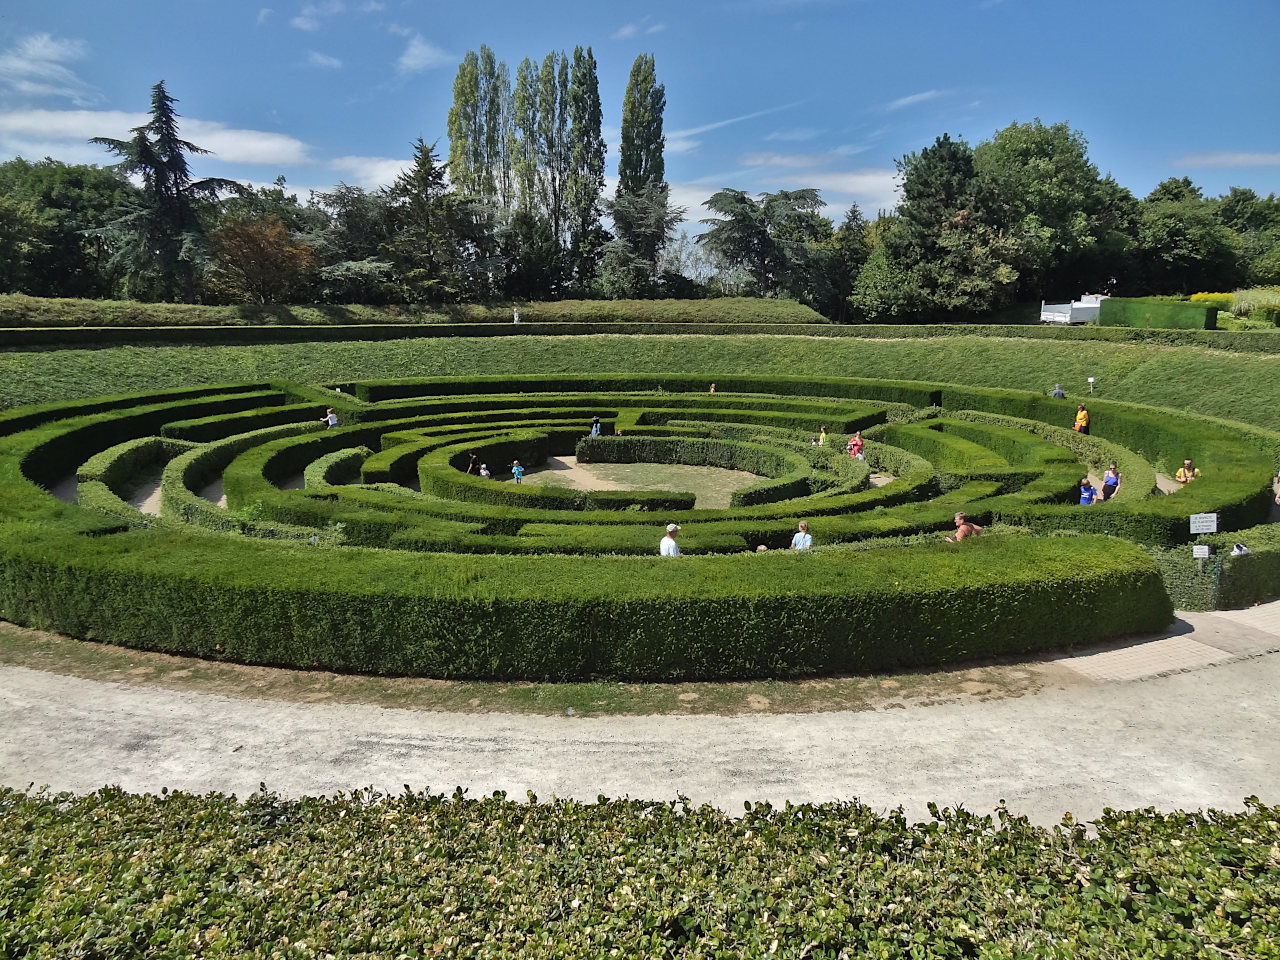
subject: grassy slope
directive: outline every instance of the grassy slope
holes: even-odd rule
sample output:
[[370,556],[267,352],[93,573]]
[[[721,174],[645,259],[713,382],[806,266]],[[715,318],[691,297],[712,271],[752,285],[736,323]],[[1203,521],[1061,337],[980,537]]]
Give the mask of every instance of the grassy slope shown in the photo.
[[1274,357],[1234,354],[1193,347],[961,337],[893,341],[774,336],[764,337],[590,336],[574,338],[447,339],[216,347],[133,347],[0,354],[0,407],[183,385],[282,378],[311,382],[409,376],[623,371],[650,372],[766,373],[921,379],[1046,391],[1060,381],[1073,399],[1087,390],[1086,377],[1097,377],[1097,396],[1192,410],[1280,430],[1280,367]]

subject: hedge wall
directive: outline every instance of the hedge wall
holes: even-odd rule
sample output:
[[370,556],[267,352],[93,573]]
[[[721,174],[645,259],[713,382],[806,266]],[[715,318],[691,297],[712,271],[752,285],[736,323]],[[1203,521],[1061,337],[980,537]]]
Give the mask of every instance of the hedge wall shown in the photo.
[[1216,326],[1217,310],[1216,306],[1155,298],[1104,298],[1100,304],[1099,323],[1102,327],[1124,327],[1165,328],[1195,330],[1214,330]]

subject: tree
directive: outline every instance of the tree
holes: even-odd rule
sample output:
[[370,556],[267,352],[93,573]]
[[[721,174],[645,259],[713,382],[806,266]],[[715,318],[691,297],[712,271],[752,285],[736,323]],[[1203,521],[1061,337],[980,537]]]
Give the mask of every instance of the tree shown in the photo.
[[622,116],[618,195],[638,192],[648,186],[665,182],[663,115],[665,108],[665,87],[656,81],[655,56],[641,54],[633,63],[624,97]]
[[412,166],[398,176],[388,192],[394,233],[382,247],[395,269],[395,278],[406,302],[444,302],[458,299],[461,284],[459,273],[460,247],[457,235],[455,198],[450,194],[445,169],[436,155],[434,144],[429,146],[420,138],[414,142],[414,156]]
[[605,244],[600,269],[601,282],[606,295],[615,298],[651,297],[656,291],[659,258],[668,240],[674,236],[674,227],[683,220],[685,210],[670,204],[667,184],[649,185],[636,192],[620,194],[606,206],[614,221],[615,238]]
[[207,239],[196,208],[199,202],[216,200],[220,193],[241,191],[241,184],[220,178],[192,179],[186,155],[210,152],[179,137],[175,99],[167,94],[162,80],[152,88],[150,121],[132,130],[132,139],[92,138],[90,142],[103,146],[122,159],[117,168],[142,179],[142,198],[135,208],[103,229],[121,242],[116,254],[136,292],[140,287],[163,298],[176,293],[189,302],[194,299],[196,271],[207,259]]
[[42,246],[30,251],[25,269],[24,290],[34,295],[52,297],[103,297],[112,295],[114,276],[108,265],[110,251],[99,229],[123,215],[137,199],[139,192],[120,172],[91,165],[72,165],[46,158],[34,163],[18,157],[0,165],[0,195],[31,204],[40,214]]
[[569,255],[576,282],[584,288],[594,279],[602,245],[608,238],[600,225],[601,199],[604,183],[606,147],[602,132],[602,109],[598,86],[597,65],[591,49],[579,46],[574,49],[568,93],[569,133],[570,150],[565,203],[569,226]]
[[269,215],[259,219],[233,219],[210,233],[213,262],[207,280],[209,289],[219,297],[234,302],[250,302],[260,304],[280,303],[300,300],[318,264],[315,252],[310,246],[295,239],[278,216]]
[[1082,292],[1076,287],[1079,262],[1088,256],[1106,226],[1101,217],[1104,195],[1098,169],[1087,157],[1087,143],[1082,134],[1061,123],[1046,126],[1037,119],[1030,123],[1015,123],[997,132],[992,140],[978,145],[974,152],[974,171],[993,191],[993,224],[1004,229],[1019,246],[1016,261],[1022,298],[1036,300],[1049,296],[1071,296]]
[[997,227],[996,204],[991,184],[979,176],[975,168],[973,151],[965,141],[957,141],[944,134],[930,147],[902,158],[897,164],[902,180],[902,198],[893,227],[883,238],[890,273],[908,279],[917,288],[896,301],[897,310],[905,311],[909,304],[923,313],[955,314],[965,316],[989,312],[1010,302],[1018,274],[1013,265],[1019,252],[1017,242]]

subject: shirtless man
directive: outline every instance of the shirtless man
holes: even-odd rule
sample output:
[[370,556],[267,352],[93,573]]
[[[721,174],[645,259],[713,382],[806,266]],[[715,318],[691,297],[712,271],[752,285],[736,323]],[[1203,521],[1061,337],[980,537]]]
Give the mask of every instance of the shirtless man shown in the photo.
[[977,537],[984,531],[982,527],[968,521],[965,514],[961,512],[955,514],[954,521],[957,529],[954,537],[947,537],[946,542],[957,542],[971,536]]

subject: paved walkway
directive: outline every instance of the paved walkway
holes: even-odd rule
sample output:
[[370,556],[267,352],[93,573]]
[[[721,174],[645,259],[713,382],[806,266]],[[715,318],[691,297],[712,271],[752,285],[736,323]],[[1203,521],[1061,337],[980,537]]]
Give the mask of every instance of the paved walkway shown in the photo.
[[503,789],[519,799],[526,792],[594,799],[598,794],[668,799],[680,794],[734,811],[746,800],[813,801],[856,797],[880,809],[902,805],[911,817],[925,817],[929,800],[985,812],[1002,799],[1039,822],[1055,822],[1065,810],[1089,818],[1104,807],[1237,808],[1248,794],[1280,802],[1280,654],[1279,603],[1244,611],[1185,615],[1171,634],[1145,643],[1101,648],[1039,666],[1050,682],[1039,693],[1019,698],[850,713],[767,716],[543,717],[422,713],[357,705],[281,703],[89,681],[16,667],[0,667],[0,783],[86,792],[108,782],[138,791],[172,788],[250,793],[261,781],[286,794],[327,793],[370,785],[386,790],[467,787],[473,795]]

